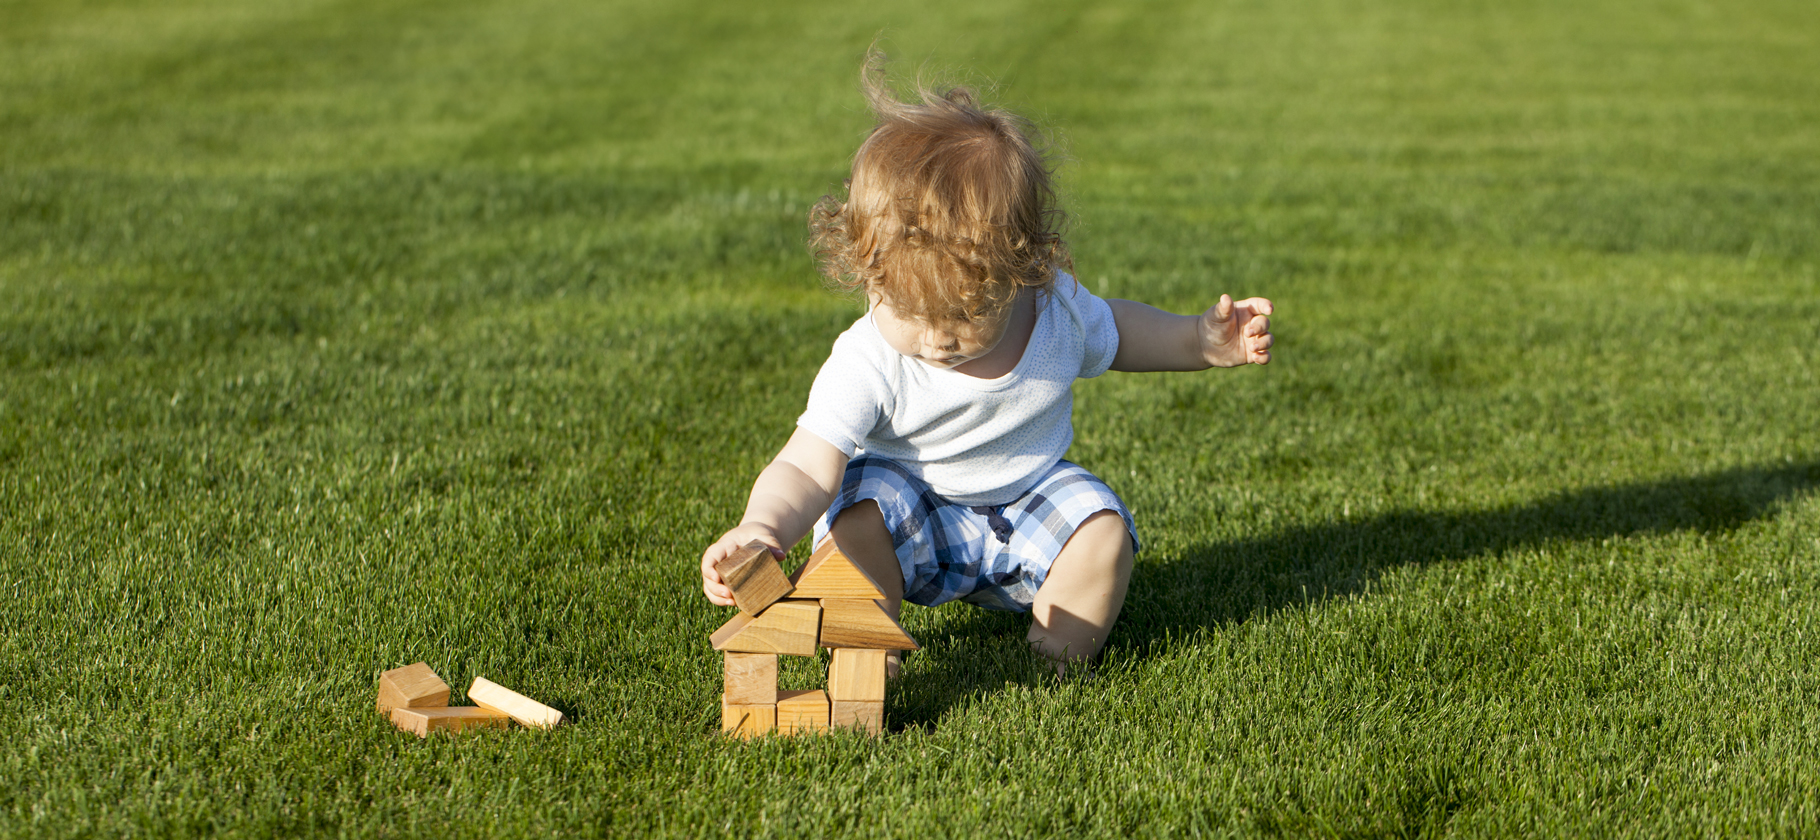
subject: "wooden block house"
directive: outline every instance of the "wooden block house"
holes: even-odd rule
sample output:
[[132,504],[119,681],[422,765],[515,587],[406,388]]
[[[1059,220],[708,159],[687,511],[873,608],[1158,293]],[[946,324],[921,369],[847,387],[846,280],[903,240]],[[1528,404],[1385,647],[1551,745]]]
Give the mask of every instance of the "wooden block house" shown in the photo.
[[[882,731],[887,650],[915,650],[919,646],[884,609],[883,593],[877,583],[839,549],[830,536],[819,545],[807,563],[780,586],[781,573],[767,547],[755,542],[721,562],[720,570],[741,611],[711,636],[712,646],[725,654],[722,711],[722,732],[738,737],[751,737],[769,732],[788,734],[826,731],[831,727],[852,727],[874,734]],[[777,655],[814,656],[818,647],[832,649],[827,690],[777,691]]]

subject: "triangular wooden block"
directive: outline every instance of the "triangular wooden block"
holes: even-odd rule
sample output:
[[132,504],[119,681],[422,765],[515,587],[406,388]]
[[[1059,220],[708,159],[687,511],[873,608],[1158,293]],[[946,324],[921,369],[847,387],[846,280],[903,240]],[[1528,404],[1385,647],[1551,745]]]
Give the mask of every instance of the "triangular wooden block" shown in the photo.
[[790,594],[793,588],[769,548],[762,542],[754,541],[720,561],[717,567],[723,583],[729,587],[738,608],[749,615],[756,616],[777,601]]
[[820,601],[822,614],[819,643],[824,648],[857,648],[895,650],[916,650],[919,646],[885,611],[880,601],[864,599],[827,598]]
[[877,582],[840,551],[830,535],[819,545],[810,558],[789,580],[796,587],[792,597],[803,599],[841,598],[876,600],[885,597]]
[[822,607],[815,601],[785,600],[774,604],[756,618],[740,612],[710,636],[715,650],[754,653],[772,653],[805,656],[815,656]]

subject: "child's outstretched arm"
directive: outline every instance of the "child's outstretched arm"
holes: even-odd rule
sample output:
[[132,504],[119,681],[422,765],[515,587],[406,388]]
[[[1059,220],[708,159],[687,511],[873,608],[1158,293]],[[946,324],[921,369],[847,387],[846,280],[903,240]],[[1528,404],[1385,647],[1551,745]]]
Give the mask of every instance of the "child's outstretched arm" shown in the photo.
[[799,427],[774,460],[763,470],[753,486],[741,523],[705,550],[701,562],[704,592],[712,603],[722,606],[735,606],[730,589],[722,581],[716,565],[729,554],[755,540],[768,544],[780,561],[787,550],[808,533],[833,500],[849,460],[837,447]]
[[1157,371],[1185,371],[1268,363],[1274,338],[1269,331],[1269,317],[1274,307],[1267,298],[1250,298],[1236,302],[1228,295],[1222,295],[1218,303],[1200,315],[1175,315],[1138,302],[1108,299],[1119,335],[1119,345],[1111,369],[1130,372]]

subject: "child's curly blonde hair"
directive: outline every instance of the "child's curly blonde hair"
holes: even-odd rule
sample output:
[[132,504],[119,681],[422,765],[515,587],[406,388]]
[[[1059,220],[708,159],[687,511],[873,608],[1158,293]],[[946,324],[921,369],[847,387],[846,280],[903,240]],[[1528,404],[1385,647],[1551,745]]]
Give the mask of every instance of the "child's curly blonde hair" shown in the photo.
[[810,213],[811,242],[823,274],[842,290],[877,291],[902,315],[930,323],[987,320],[1001,316],[1024,287],[1050,291],[1057,268],[1070,269],[1070,257],[1059,232],[1065,220],[1052,185],[1054,165],[1048,153],[1031,141],[1026,120],[1005,111],[982,106],[969,88],[931,89],[918,84],[919,103],[900,102],[884,79],[884,56],[874,48],[869,52],[861,73],[863,89],[877,124],[855,155],[845,201],[826,195]]

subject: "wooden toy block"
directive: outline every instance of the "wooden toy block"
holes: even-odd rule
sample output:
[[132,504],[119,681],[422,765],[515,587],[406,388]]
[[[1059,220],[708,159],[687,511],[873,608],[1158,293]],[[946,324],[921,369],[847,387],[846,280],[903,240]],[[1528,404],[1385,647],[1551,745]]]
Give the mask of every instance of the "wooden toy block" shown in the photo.
[[866,701],[833,699],[830,703],[830,715],[829,726],[835,728],[855,728],[876,735],[882,731],[883,711],[883,701]]
[[738,738],[749,738],[775,731],[777,719],[777,706],[773,704],[759,704],[745,705],[728,703],[723,695],[722,702],[722,732]]
[[795,586],[794,597],[801,599],[848,598],[874,600],[886,597],[878,584],[839,549],[832,537],[827,537],[816,549],[810,558],[789,580]]
[[881,601],[863,599],[827,598],[821,600],[822,616],[819,639],[821,646],[832,648],[872,648],[886,650],[916,650],[919,646],[884,609]]
[[822,609],[817,601],[784,600],[774,604],[757,617],[737,613],[710,637],[715,650],[751,653],[770,653],[809,656],[815,655]]
[[820,689],[811,690],[778,692],[778,701],[776,705],[777,730],[782,734],[825,732],[829,729],[830,707],[828,695]]
[[470,701],[483,708],[505,714],[523,726],[539,728],[553,728],[564,720],[561,712],[481,677],[476,677],[467,694]]
[[724,696],[727,702],[737,705],[770,705],[778,702],[777,678],[778,670],[777,653],[754,653],[726,652],[725,656]]
[[376,707],[381,714],[388,714],[398,708],[426,708],[447,706],[450,690],[449,686],[423,661],[411,665],[385,671],[380,676]]
[[887,650],[873,649],[835,648],[832,652],[832,658],[829,666],[827,691],[830,698],[841,700],[880,701],[885,699],[886,664]]
[[391,714],[393,724],[403,730],[425,737],[435,731],[456,732],[474,728],[505,728],[511,720],[509,716],[493,710],[472,706],[454,707],[412,708],[394,708]]
[[746,614],[756,616],[777,601],[792,593],[794,587],[767,546],[761,542],[753,541],[721,561],[717,567],[723,581],[732,591],[737,607]]

